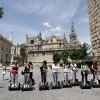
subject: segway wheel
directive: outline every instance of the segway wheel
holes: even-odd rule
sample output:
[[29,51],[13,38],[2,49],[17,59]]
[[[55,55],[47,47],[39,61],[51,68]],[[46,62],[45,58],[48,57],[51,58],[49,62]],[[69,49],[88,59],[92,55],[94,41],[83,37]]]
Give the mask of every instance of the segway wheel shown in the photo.
[[23,93],[24,87],[24,85],[21,85],[21,90]]
[[61,85],[59,80],[58,83],[59,87],[61,90]]
[[20,82],[18,85],[18,92],[20,89]]
[[46,85],[48,90],[50,90],[49,83],[47,81]]
[[41,91],[41,86],[39,86],[39,91]]
[[63,81],[61,81],[61,82],[61,86],[63,89],[64,85]]
[[50,88],[53,89],[53,85],[51,81],[50,86]]
[[11,91],[11,83],[9,83],[8,90]]
[[9,85],[8,90],[11,91],[11,87]]
[[83,89],[82,84],[82,82],[78,83],[80,84],[80,88]]

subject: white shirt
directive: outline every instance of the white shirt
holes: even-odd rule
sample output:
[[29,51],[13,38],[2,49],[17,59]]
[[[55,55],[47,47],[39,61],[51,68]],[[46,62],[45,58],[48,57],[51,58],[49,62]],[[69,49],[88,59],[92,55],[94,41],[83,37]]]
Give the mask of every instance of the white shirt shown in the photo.
[[6,67],[4,65],[2,68],[2,74],[6,74]]
[[69,72],[69,66],[64,64],[63,63],[64,72]]
[[52,71],[54,72],[58,72],[59,66],[58,64],[54,65],[56,64],[52,64]]
[[30,68],[30,72],[33,72],[33,64]]
[[70,64],[70,65],[72,68],[72,70],[76,70],[77,66],[76,64]]

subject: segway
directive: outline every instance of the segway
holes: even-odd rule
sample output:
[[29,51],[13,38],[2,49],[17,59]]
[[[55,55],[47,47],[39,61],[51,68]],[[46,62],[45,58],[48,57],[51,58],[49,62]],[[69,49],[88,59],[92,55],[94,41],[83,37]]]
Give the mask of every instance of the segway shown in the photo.
[[20,88],[20,83],[16,84],[15,83],[15,76],[14,79],[14,86],[12,83],[12,76],[10,71],[10,77],[8,89],[10,91],[14,90],[18,90],[19,92]]
[[[89,81],[86,82],[84,77],[84,82],[80,81],[80,83],[79,84],[81,89],[91,89],[91,82]],[[82,72],[81,74],[83,74]]]
[[45,83],[45,84],[41,82],[39,84],[39,91],[44,90],[50,90],[50,87],[48,82]]
[[[56,81],[58,82],[53,83],[55,82],[51,82],[50,84],[50,88],[53,89],[61,89],[61,85],[60,81]],[[57,73],[59,73],[58,71]],[[58,80],[58,79],[57,78],[57,80]]]
[[33,90],[33,88],[32,83],[33,85],[32,81],[29,76],[30,76],[30,72],[24,71],[26,72],[22,72],[22,76],[23,74],[25,78],[25,76],[29,79],[25,79],[25,81],[27,81],[26,85],[24,82],[21,86],[21,91],[24,91]]
[[100,88],[100,80],[96,80],[96,82],[91,79],[91,86],[94,88]]
[[[44,90],[50,90],[50,87],[48,82],[42,83],[41,81],[39,84],[39,91]],[[48,71],[47,70],[47,72],[48,72]]]
[[[65,80],[61,81],[61,87],[63,88],[67,88],[70,87],[68,88],[72,87],[72,80],[70,79],[69,78],[68,82],[63,81]],[[67,74],[71,72],[63,72]],[[67,76],[65,77],[67,78]],[[67,80],[68,79],[66,79],[66,80]]]
[[[75,76],[72,78],[72,86],[79,86],[79,82],[77,78]],[[73,80],[74,80],[76,81],[73,82]],[[73,78],[74,78],[74,79],[73,79]]]
[[[94,88],[100,88],[100,80],[98,78],[94,80],[92,78],[91,80],[91,86]],[[98,75],[99,70],[98,72],[97,70],[97,75]],[[97,76],[97,77],[98,77],[99,76]]]
[[87,81],[87,83],[85,85],[84,82],[81,81],[79,84],[80,84],[80,88],[83,89],[91,89],[91,85],[90,81]]

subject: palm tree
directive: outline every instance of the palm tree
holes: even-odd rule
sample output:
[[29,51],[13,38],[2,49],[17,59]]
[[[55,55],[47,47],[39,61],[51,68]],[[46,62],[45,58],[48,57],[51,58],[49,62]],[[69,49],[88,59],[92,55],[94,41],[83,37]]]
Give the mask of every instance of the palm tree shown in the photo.
[[0,7],[0,18],[2,18],[4,13],[3,12],[3,7]]

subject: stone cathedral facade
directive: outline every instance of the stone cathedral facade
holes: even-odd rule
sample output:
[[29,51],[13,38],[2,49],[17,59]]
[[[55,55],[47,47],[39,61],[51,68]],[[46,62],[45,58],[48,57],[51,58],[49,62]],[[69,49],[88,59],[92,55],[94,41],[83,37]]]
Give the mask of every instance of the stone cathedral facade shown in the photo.
[[91,42],[92,50],[94,58],[97,58],[99,61],[100,64],[100,0],[87,0],[88,2],[88,8],[89,18],[90,30]]
[[42,36],[41,31],[37,36],[33,37],[28,37],[30,36],[26,35],[26,51],[28,55],[27,61],[30,61],[34,63],[40,63],[44,61],[42,60],[46,60],[49,64],[53,62],[53,53],[56,52],[61,52],[63,49],[64,48],[70,49],[77,48],[79,49],[81,44],[79,42],[77,38],[77,34],[76,36],[75,31],[73,23],[72,22],[71,31],[71,32],[69,36],[70,36],[70,42],[67,41],[65,34],[64,34],[63,38],[58,37],[54,35],[52,36],[48,39],[43,39]]

